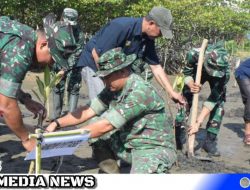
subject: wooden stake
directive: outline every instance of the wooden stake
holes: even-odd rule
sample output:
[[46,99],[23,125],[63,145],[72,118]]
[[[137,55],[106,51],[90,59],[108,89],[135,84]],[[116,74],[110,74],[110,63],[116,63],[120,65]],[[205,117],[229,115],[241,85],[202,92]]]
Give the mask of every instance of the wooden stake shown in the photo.
[[[199,85],[201,80],[202,70],[202,68],[204,60],[204,56],[205,52],[208,42],[208,40],[206,39],[204,39],[202,45],[200,49],[198,63],[196,75],[195,83]],[[191,116],[191,126],[192,126],[196,123],[198,108],[199,97],[199,93],[197,93],[193,95],[192,107]],[[188,157],[193,157],[194,155],[194,150],[195,134],[193,134],[188,137]]]

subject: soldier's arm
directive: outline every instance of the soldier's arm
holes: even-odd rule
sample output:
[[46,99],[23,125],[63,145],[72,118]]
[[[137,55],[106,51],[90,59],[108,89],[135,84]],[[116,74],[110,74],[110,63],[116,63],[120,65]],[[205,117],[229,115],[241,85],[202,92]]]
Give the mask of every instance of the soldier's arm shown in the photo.
[[73,112],[71,113],[69,113],[65,116],[55,120],[50,124],[49,125],[46,130],[49,132],[52,132],[56,130],[56,129],[63,128],[68,126],[72,126],[77,125],[86,121],[91,118],[95,116],[96,114],[87,104],[86,106],[82,106],[77,109]]
[[22,142],[26,141],[28,137],[28,131],[24,128],[20,110],[16,100],[15,98],[11,98],[0,94],[0,108],[2,112],[3,117],[8,127],[20,138]]
[[225,101],[226,89],[226,87],[224,83],[225,81],[225,77],[221,78],[218,78],[216,82],[211,90],[211,92],[209,96],[206,101],[205,101],[203,105],[209,109],[210,110],[212,110],[216,105],[217,104],[223,101]]
[[107,119],[102,119],[98,121],[90,124],[86,126],[82,127],[81,128],[81,129],[88,130],[90,133],[90,137],[93,138],[99,137],[112,130],[113,130],[114,127],[113,126]]
[[[92,100],[89,105],[82,106],[77,109],[73,112],[68,114],[65,116],[61,118],[57,119],[48,126],[46,130],[49,132],[55,131],[58,127],[59,128],[76,125],[84,122],[92,118],[97,115],[101,115],[108,107],[107,104],[108,106],[110,99],[109,101],[110,96],[108,91],[107,93],[105,88],[98,96],[98,97]],[[107,98],[108,96],[108,100]]]

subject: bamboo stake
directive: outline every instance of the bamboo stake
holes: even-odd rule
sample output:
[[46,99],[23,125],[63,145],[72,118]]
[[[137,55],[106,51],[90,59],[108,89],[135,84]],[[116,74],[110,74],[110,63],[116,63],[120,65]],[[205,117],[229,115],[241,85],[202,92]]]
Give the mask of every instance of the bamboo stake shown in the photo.
[[[62,131],[56,132],[44,133],[42,134],[44,138],[58,137],[65,136],[75,135],[88,133],[88,131],[87,130],[79,129],[75,129],[77,130]],[[31,134],[30,133],[29,138],[39,138],[38,134]]]
[[38,136],[36,146],[36,153],[35,168],[36,168],[35,171],[36,174],[40,174],[41,172],[41,145],[42,141],[41,137],[42,133],[41,135],[41,129],[36,129],[36,135]]
[[[199,85],[201,80],[202,68],[204,60],[204,56],[206,47],[207,47],[208,41],[207,39],[204,39],[202,43],[202,45],[200,49],[198,63],[196,75],[196,78],[195,83]],[[197,93],[193,95],[192,107],[191,116],[191,126],[192,126],[196,123],[198,108],[199,97],[199,93]],[[194,157],[194,150],[195,134],[193,134],[188,137],[188,157]]]

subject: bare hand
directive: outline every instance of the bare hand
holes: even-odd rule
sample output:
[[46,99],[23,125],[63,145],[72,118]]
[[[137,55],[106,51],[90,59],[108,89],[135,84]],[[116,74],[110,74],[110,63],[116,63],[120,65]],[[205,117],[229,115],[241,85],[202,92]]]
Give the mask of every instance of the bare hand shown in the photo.
[[35,148],[36,144],[36,140],[33,138],[29,139],[28,139],[24,141],[22,141],[23,147],[29,152],[33,150]]
[[50,123],[46,129],[46,132],[52,132],[56,130],[56,124],[57,123],[54,122]]
[[180,93],[174,92],[171,94],[171,99],[176,103],[178,103],[182,105],[185,105],[186,104],[186,100],[185,99]]
[[192,135],[198,132],[199,130],[199,128],[201,124],[202,123],[196,122],[191,126],[189,127],[187,131],[188,131],[188,135]]
[[195,83],[193,82],[195,81],[191,81],[188,85],[188,87],[189,87],[191,92],[194,93],[199,93],[201,89],[201,85],[199,83],[199,85]]
[[43,105],[31,99],[29,101],[25,102],[25,105],[28,110],[34,114],[34,118],[33,116],[34,119],[37,118],[37,117],[39,113],[43,113],[43,119],[46,118],[47,114],[47,111]]

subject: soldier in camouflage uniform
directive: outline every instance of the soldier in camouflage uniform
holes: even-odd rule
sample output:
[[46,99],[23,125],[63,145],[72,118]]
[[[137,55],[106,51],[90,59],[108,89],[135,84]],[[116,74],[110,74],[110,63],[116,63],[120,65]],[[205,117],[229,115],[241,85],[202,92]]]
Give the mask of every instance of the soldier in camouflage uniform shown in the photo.
[[[216,144],[217,138],[224,113],[224,106],[226,94],[226,84],[228,83],[230,76],[230,70],[228,60],[228,53],[224,48],[222,43],[218,43],[214,45],[208,45],[205,54],[205,59],[202,71],[201,83],[202,85],[206,82],[210,84],[211,93],[203,104],[202,110],[197,118],[195,125],[190,128],[189,134],[196,133],[204,120],[210,113],[210,116],[206,126],[207,134],[206,139],[203,145],[203,149],[211,156],[221,156],[217,149]],[[176,118],[176,140],[178,149],[182,149],[182,145],[186,142],[185,135],[185,126],[189,115],[192,102],[193,94],[199,92],[202,86],[194,84],[196,73],[199,53],[199,49],[193,49],[187,53],[187,64],[183,72],[185,76],[185,85],[183,91],[183,96],[187,99],[188,105],[185,109],[181,108],[178,112]]]
[[72,35],[66,26],[60,25],[60,23],[55,23],[55,17],[51,14],[44,18],[44,30],[39,30],[35,31],[31,28],[14,20],[12,20],[8,17],[0,17],[0,57],[0,110],[7,125],[20,139],[25,149],[29,151],[34,147],[35,143],[34,139],[29,140],[27,130],[24,126],[20,109],[17,103],[17,99],[26,106],[26,108],[36,114],[44,111],[44,107],[40,104],[32,100],[31,95],[22,91],[21,86],[23,80],[31,65],[31,64],[38,65],[49,65],[53,64],[53,60],[64,67],[67,67],[67,63],[65,59],[73,52],[75,47]]
[[[170,10],[163,7],[153,7],[145,17],[141,18],[122,17],[112,20],[100,29],[87,43],[80,57],[78,65],[79,67],[83,67],[83,77],[87,84],[89,92],[89,98],[92,99],[96,97],[99,92],[101,92],[104,87],[102,80],[98,77],[93,77],[93,74],[98,70],[98,60],[100,56],[109,50],[117,47],[121,47],[126,55],[135,54],[138,58],[131,66],[132,71],[146,78],[150,75],[151,70],[156,80],[174,101],[184,103],[183,97],[178,93],[174,91],[166,74],[160,63],[155,47],[155,39],[162,36],[167,39],[171,39],[173,37],[172,30],[172,23],[173,19]],[[99,148],[93,144],[94,152],[97,153],[98,148],[102,153],[106,153],[109,151],[103,151],[104,147]]]
[[132,54],[127,56],[121,51],[121,48],[115,48],[104,53],[98,61],[99,69],[95,76],[102,78],[106,86],[104,90],[96,98],[91,101],[90,105],[82,107],[75,112],[57,120],[49,125],[47,131],[54,131],[58,126],[62,127],[69,126],[73,124],[81,123],[97,115],[101,117],[96,121],[82,128],[90,131],[90,138],[100,137],[104,139],[109,139],[110,144],[112,149],[117,156],[123,160],[132,164],[131,173],[166,173],[176,159],[176,153],[172,126],[166,115],[165,110],[164,102],[149,82],[145,82],[140,76],[131,73],[130,66],[136,59],[136,55]]
[[70,56],[68,60],[69,68],[69,70],[65,72],[61,66],[57,64],[54,64],[53,67],[54,72],[58,72],[61,71],[65,74],[64,75],[61,81],[56,86],[53,90],[53,106],[54,112],[53,110],[54,115],[53,118],[55,119],[59,117],[60,117],[62,111],[64,94],[66,82],[67,82],[68,102],[68,111],[71,112],[77,107],[78,97],[79,99],[79,93],[81,85],[81,71],[80,69],[75,67],[75,66],[78,61],[80,55],[83,48],[84,40],[83,33],[77,23],[78,16],[78,12],[76,10],[69,8],[65,8],[62,15],[62,19],[61,20],[70,25],[72,28],[73,33],[77,47],[75,53]]

